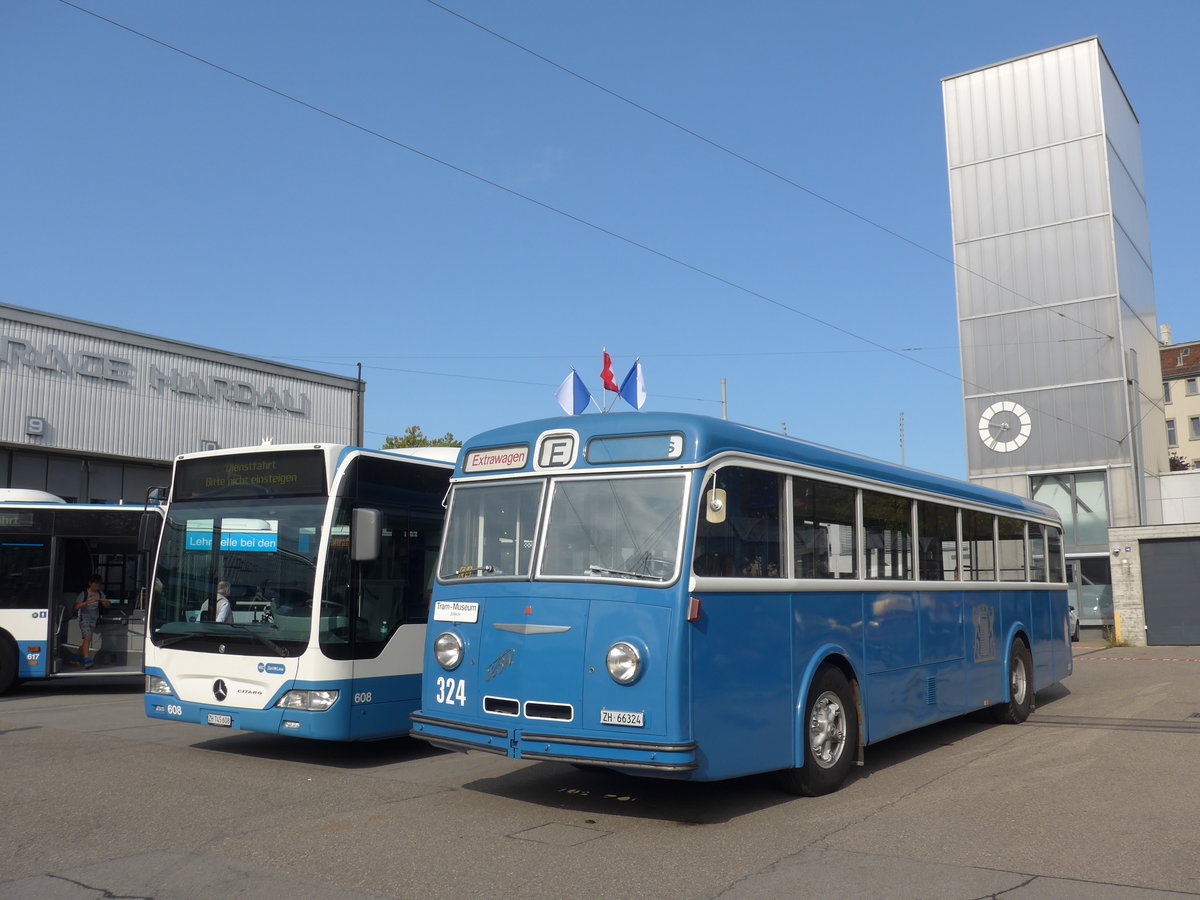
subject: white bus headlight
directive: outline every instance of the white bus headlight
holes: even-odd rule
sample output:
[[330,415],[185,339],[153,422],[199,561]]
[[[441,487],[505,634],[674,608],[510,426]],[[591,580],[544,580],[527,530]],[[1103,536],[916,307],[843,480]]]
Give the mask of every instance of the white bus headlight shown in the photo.
[[435,639],[433,649],[435,659],[442,668],[448,671],[453,670],[461,663],[464,653],[463,643],[459,636],[452,632],[444,632]]
[[173,696],[174,693],[169,683],[164,678],[153,675],[146,675],[144,693],[151,694]]
[[339,690],[290,690],[281,697],[276,706],[280,708],[310,711],[325,711],[331,708],[339,698]]
[[636,648],[630,644],[622,641],[616,643],[607,651],[606,664],[609,673],[615,682],[622,685],[628,685],[634,683],[640,675],[641,667],[641,658]]

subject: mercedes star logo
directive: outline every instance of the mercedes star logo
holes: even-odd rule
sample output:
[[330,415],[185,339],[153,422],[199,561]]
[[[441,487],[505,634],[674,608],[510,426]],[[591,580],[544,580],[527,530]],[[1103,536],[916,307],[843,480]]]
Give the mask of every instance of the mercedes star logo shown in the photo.
[[225,683],[222,679],[217,679],[213,685],[213,693],[217,701],[223,702],[229,694]]

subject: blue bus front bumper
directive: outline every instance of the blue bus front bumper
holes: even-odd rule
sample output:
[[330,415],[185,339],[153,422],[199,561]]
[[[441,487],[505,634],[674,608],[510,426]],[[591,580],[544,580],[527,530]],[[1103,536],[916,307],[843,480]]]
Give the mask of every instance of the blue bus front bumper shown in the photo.
[[434,718],[419,711],[412,714],[412,736],[443,748],[459,751],[477,750],[520,759],[574,763],[636,771],[662,773],[687,773],[699,769],[695,742],[680,743],[592,737],[572,734],[537,733]]

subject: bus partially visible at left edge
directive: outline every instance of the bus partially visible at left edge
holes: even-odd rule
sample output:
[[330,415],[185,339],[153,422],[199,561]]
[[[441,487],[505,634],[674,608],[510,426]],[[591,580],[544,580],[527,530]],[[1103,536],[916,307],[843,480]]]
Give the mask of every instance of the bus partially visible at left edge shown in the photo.
[[331,740],[381,739],[406,734],[419,699],[423,638],[442,527],[442,507],[457,447],[378,452],[336,444],[266,446],[188,454],[176,458],[151,600],[145,666],[145,712],[149,717],[218,727]]
[[[142,674],[149,553],[139,549],[139,534],[145,516],[149,536],[140,543],[152,547],[162,521],[162,509],[154,503],[119,505],[69,503],[48,492],[0,489],[0,694],[21,681],[62,677],[93,679],[102,676]],[[81,623],[75,611],[76,602],[92,577],[97,577],[106,602],[99,611],[85,659]]]

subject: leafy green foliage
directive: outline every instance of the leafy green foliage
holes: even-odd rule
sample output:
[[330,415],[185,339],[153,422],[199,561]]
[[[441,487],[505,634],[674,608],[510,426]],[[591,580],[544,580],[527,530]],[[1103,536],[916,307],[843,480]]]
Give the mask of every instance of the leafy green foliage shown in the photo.
[[401,436],[388,436],[381,449],[399,449],[421,447],[458,447],[462,446],[461,440],[456,439],[452,433],[447,433],[439,438],[429,438],[423,432],[420,426],[415,425],[407,428]]

